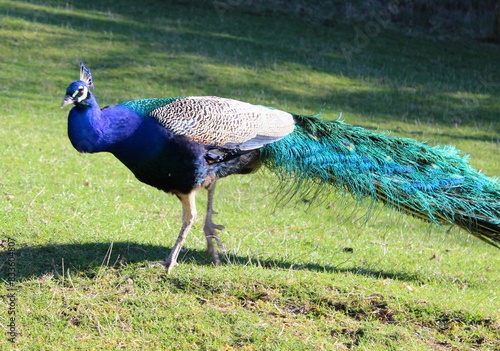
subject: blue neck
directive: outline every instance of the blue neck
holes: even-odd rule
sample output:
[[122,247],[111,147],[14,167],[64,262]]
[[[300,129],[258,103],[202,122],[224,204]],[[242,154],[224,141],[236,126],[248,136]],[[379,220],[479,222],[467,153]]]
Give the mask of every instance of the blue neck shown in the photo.
[[68,135],[72,144],[79,152],[89,153],[104,152],[102,151],[113,152],[120,148],[121,142],[128,138],[137,128],[141,122],[141,117],[129,109],[121,108],[117,106],[101,110],[93,95],[89,92],[90,96],[81,104],[77,104],[70,112],[68,120]]

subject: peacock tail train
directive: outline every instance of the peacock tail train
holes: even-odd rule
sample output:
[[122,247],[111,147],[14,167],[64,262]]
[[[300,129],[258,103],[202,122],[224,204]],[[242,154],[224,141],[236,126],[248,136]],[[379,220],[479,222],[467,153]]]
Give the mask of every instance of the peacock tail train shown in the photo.
[[448,146],[443,147],[439,146],[431,147],[424,143],[405,138],[399,138],[350,125],[339,120],[329,121],[316,117],[294,115],[296,123],[294,132],[275,142],[267,145],[260,150],[261,161],[287,183],[293,182],[295,190],[304,189],[304,183],[313,183],[321,189],[329,185],[344,189],[351,193],[356,200],[361,200],[367,197],[381,201],[388,206],[437,224],[456,224],[488,243],[500,249],[500,187],[497,181],[477,171],[468,164],[467,157],[460,156],[455,148]]

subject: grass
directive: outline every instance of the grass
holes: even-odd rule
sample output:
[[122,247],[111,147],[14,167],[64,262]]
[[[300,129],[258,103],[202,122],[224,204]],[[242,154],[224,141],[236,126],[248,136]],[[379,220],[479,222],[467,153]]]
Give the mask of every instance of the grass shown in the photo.
[[[84,61],[93,72],[98,100],[104,106],[135,98],[198,95],[219,95],[305,114],[323,113],[324,118],[336,118],[341,113],[347,122],[437,144],[453,144],[471,156],[471,163],[491,176],[500,174],[499,141],[498,46],[468,40],[437,41],[425,36],[410,37],[382,26],[377,34],[364,24],[323,27],[293,19],[264,17],[177,2],[123,2],[0,1],[2,56],[0,63],[0,149],[0,237],[15,239],[15,304],[16,344],[8,342],[9,307],[8,252],[4,241],[0,314],[0,345],[2,349],[44,350],[91,349],[313,350],[499,350],[500,315],[499,252],[458,229],[436,228],[372,204],[357,204],[336,193],[313,205],[305,199],[285,204],[276,202],[274,179],[266,172],[222,180],[216,195],[217,221],[227,225],[222,235],[230,261],[214,269],[205,253],[201,222],[195,226],[181,254],[181,265],[169,276],[150,264],[164,259],[180,227],[180,206],[177,200],[140,183],[110,155],[80,155],[73,150],[66,137],[66,112],[58,108],[67,85],[78,77],[78,61]],[[206,201],[199,195],[199,210]]]

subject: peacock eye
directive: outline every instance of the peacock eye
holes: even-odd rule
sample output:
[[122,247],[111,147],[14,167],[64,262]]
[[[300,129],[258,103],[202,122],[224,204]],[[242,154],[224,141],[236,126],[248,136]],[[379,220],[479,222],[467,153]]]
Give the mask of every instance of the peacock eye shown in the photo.
[[77,92],[77,96],[82,96],[84,93],[84,89],[83,88],[79,88]]

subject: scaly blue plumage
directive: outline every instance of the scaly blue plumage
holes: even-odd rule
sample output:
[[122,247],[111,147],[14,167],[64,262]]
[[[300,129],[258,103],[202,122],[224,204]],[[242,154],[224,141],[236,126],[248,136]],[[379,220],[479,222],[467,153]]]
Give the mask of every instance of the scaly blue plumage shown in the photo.
[[208,249],[216,264],[219,260],[212,240],[219,242],[216,230],[223,228],[212,223],[212,201],[216,180],[229,175],[252,173],[263,164],[276,173],[285,185],[292,187],[292,193],[314,191],[320,193],[334,187],[349,191],[357,201],[368,197],[409,214],[437,223],[457,224],[488,243],[500,248],[500,187],[496,181],[476,171],[451,147],[431,147],[415,140],[399,138],[353,126],[339,120],[331,121],[298,115],[234,100],[215,97],[187,97],[133,100],[101,110],[90,89],[93,85],[91,74],[82,64],[80,80],[69,84],[63,105],[75,104],[68,118],[68,134],[73,145],[80,153],[110,152],[129,168],[140,181],[177,196],[183,205],[183,225],[165,265],[169,272],[176,265],[180,249],[196,217],[195,196],[198,189],[205,187],[209,195],[204,229]]

